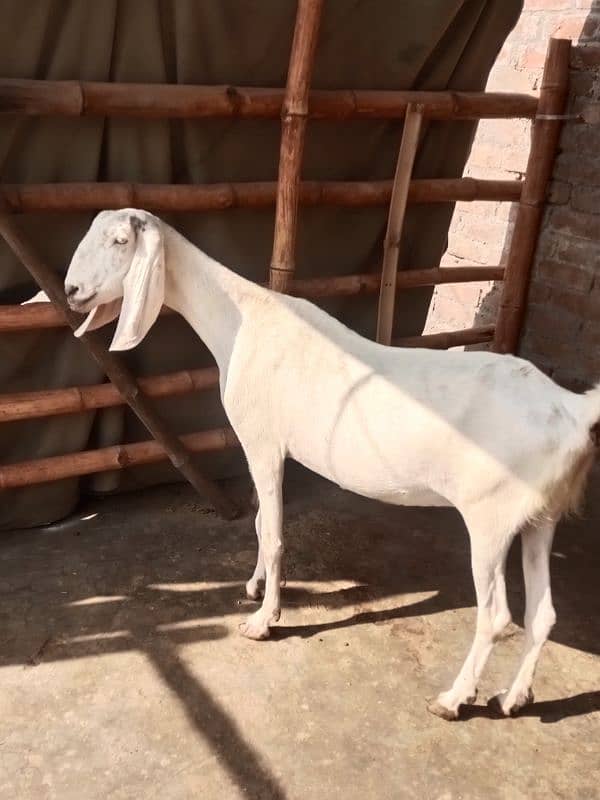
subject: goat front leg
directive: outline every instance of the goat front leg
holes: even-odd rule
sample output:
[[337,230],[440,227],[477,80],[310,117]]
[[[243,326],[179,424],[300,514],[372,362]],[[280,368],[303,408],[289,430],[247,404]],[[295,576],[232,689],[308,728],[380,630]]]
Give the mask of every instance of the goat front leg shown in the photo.
[[264,565],[265,585],[264,598],[261,607],[239,626],[242,634],[248,638],[258,640],[268,638],[270,625],[280,618],[280,590],[283,547],[282,530],[282,495],[283,461],[271,464],[268,468],[258,467],[249,460],[259,500],[259,511],[257,515],[257,535],[259,539],[259,560],[251,582],[260,568],[261,557]]
[[522,559],[526,592],[525,631],[525,641],[523,657],[515,679],[510,689],[501,693],[490,700],[489,705],[507,716],[514,715],[524,706],[533,701],[532,684],[538,658],[556,619],[551,593],[549,561],[555,527],[555,521],[547,521],[531,525],[522,532]]
[[469,653],[457,677],[449,690],[440,694],[436,700],[428,706],[430,712],[447,720],[458,720],[461,704],[474,702],[477,695],[477,685],[496,639],[510,620],[505,591],[505,563],[512,536],[487,533],[484,528],[469,526],[472,568],[477,600],[477,612],[476,633]]

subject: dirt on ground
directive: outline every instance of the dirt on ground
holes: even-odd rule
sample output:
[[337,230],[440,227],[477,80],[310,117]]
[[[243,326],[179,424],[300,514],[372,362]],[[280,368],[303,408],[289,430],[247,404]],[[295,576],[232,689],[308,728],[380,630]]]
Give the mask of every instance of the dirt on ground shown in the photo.
[[[498,719],[486,708],[485,699],[506,687],[516,669],[522,644],[523,587],[518,540],[509,559],[509,599],[515,622],[494,649],[476,704],[465,708],[462,721],[447,723],[426,712],[426,701],[450,684],[470,646],[475,616],[467,534],[459,515],[452,510],[393,508],[354,496],[293,469],[285,493],[286,582],[281,620],[266,643],[241,638],[237,625],[257,606],[244,597],[244,583],[253,569],[256,550],[251,514],[233,522],[219,520],[188,487],[179,485],[131,495],[87,500],[73,518],[44,529],[3,534],[0,543],[0,798],[24,800],[232,799],[321,800],[332,797],[355,799],[481,800],[600,798],[600,476],[595,473],[583,518],[561,524],[552,555],[553,586],[558,622],[541,658],[535,684],[536,701],[516,719]],[[248,500],[249,488],[244,483],[233,486],[239,497]]]

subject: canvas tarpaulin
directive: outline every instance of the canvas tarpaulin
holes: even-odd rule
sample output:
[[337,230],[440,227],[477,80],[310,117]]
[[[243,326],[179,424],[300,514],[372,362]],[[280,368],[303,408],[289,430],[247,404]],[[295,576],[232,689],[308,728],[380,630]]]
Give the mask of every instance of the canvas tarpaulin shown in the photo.
[[[42,0],[1,0],[0,73],[2,77],[285,87],[296,7],[295,0]],[[110,180],[168,183],[277,180],[280,128],[278,120],[154,120],[9,116],[3,118],[0,133],[1,181],[19,183]],[[326,0],[317,51],[313,82],[315,88],[443,89],[482,90],[494,59],[520,12],[521,0]],[[297,277],[352,274],[374,267],[380,257],[387,216],[386,208],[350,209],[315,207],[300,210],[297,255]],[[310,121],[302,171],[304,179],[375,180],[393,177],[402,122],[378,121]],[[9,393],[101,383],[105,378],[82,345],[66,329],[0,335],[0,391]],[[150,437],[127,407],[0,425],[0,462],[10,463]],[[237,209],[198,214],[163,215],[179,230],[213,256],[255,281],[267,280],[275,211]],[[99,492],[134,487],[178,478],[171,465],[162,464],[82,479],[70,479],[3,493],[0,505],[0,527],[28,526],[56,520],[72,510],[83,486]],[[182,318],[162,317],[139,348],[123,356],[138,376],[209,365],[211,356]],[[462,172],[475,128],[470,121],[428,124],[415,168],[416,177],[459,177]],[[444,249],[453,204],[409,207],[400,262],[415,268],[436,266]],[[73,251],[92,219],[90,213],[30,214],[19,219],[24,230],[52,267],[64,272]],[[225,422],[217,391],[157,400],[158,409],[178,432],[199,431]],[[0,245],[0,303],[17,303],[38,290],[3,241]],[[324,306],[365,335],[374,335],[377,297],[329,300]],[[396,334],[419,333],[426,315],[431,290],[419,288],[398,296]],[[234,451],[208,455],[200,461],[208,474],[219,478],[245,469],[240,453]]]

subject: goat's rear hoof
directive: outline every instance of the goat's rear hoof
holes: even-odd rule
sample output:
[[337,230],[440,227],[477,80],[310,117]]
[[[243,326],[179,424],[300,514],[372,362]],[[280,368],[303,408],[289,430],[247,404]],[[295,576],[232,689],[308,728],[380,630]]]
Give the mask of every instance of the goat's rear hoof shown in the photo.
[[488,700],[487,705],[489,709],[499,716],[508,717],[513,717],[517,716],[522,708],[529,704],[534,702],[534,695],[530,688],[527,692],[523,692],[512,698],[509,697],[509,692],[502,692]]
[[261,622],[258,622],[250,619],[245,622],[239,624],[239,630],[244,637],[257,641],[268,639],[270,634],[269,626]]
[[440,702],[436,700],[431,702],[427,706],[427,710],[436,716],[448,721],[454,721],[459,718],[459,714],[458,710],[448,708],[440,703]]

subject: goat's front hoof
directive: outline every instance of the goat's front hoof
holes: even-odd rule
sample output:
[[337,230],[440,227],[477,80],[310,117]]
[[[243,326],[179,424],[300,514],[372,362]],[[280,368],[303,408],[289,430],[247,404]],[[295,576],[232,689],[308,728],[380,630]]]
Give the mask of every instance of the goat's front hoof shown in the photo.
[[534,696],[532,690],[528,690],[515,694],[505,691],[489,699],[487,704],[488,708],[498,715],[506,717],[517,716],[520,710],[527,705],[534,702]]
[[249,619],[239,625],[239,629],[242,635],[247,638],[258,641],[268,639],[270,634],[269,626],[261,620],[256,620],[251,617]]
[[430,702],[427,706],[427,710],[436,716],[448,721],[456,721],[459,717],[458,709],[452,709],[445,706],[437,700]]

